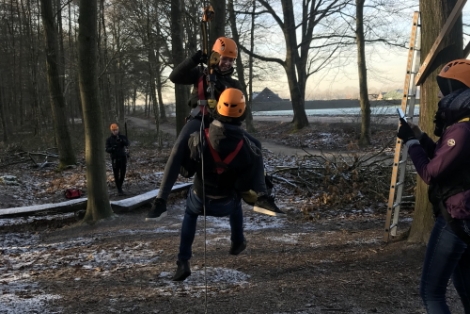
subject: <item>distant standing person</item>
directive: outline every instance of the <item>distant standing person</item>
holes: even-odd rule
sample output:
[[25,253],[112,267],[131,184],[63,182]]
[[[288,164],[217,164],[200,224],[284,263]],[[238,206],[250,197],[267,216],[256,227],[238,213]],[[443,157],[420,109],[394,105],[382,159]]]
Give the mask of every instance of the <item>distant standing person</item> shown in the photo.
[[125,195],[122,189],[122,187],[125,177],[127,165],[127,154],[126,150],[129,145],[129,141],[125,135],[120,134],[119,127],[117,123],[112,123],[110,126],[111,136],[107,138],[106,143],[106,152],[110,154],[111,161],[116,187],[120,196]]

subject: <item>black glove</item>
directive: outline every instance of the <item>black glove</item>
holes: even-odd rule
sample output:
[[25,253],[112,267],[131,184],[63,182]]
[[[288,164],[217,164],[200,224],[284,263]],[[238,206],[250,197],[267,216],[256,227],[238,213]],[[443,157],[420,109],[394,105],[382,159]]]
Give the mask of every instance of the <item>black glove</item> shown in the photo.
[[206,54],[202,54],[204,53],[200,50],[199,50],[190,58],[192,59],[194,63],[198,64],[202,62],[202,63],[206,64],[208,59]]
[[400,126],[397,135],[398,139],[399,138],[405,143],[410,140],[415,139],[416,139],[414,131],[412,129],[406,121],[402,118],[400,118],[401,125]]

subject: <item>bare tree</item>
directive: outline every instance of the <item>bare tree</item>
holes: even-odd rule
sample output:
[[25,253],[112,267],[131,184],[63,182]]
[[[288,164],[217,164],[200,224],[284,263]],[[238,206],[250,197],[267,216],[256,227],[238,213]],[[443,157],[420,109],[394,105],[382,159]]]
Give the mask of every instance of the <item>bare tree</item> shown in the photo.
[[[328,59],[333,56],[337,48],[333,48],[327,52],[322,57],[322,63],[313,69],[312,65],[310,52],[315,48],[318,54],[322,47],[315,47],[312,45],[314,32],[315,28],[326,18],[338,12],[348,4],[349,0],[304,1],[302,5],[294,4],[292,0],[279,0],[282,10],[282,16],[278,15],[279,10],[274,7],[274,1],[258,0],[265,10],[260,12],[259,15],[267,14],[273,18],[282,31],[286,53],[285,59],[257,54],[251,54],[262,61],[274,62],[282,66],[286,73],[293,110],[293,118],[292,122],[295,129],[300,129],[309,125],[305,110],[305,95],[306,83],[309,76],[323,68],[327,63]],[[243,51],[250,54],[249,50],[242,46]],[[293,12],[297,8],[300,12]],[[329,46],[323,44],[323,48]]]
[[361,133],[359,141],[359,145],[365,146],[371,144],[370,135],[370,117],[371,111],[368,93],[367,76],[367,71],[365,51],[364,24],[364,6],[365,0],[356,0],[356,42],[358,53],[358,62],[359,90],[360,96],[361,118]]
[[60,78],[59,55],[59,47],[57,39],[57,30],[51,1],[41,0],[42,12],[42,16],[46,46],[47,79],[48,79],[49,92],[52,110],[55,134],[59,153],[59,168],[63,168],[68,165],[76,164],[76,158],[72,147],[70,135],[67,124],[65,101],[63,96]]
[[[182,26],[183,24],[184,9],[182,0],[171,1],[171,30],[172,36],[171,40],[172,44],[172,62],[175,66],[184,61],[185,56],[183,43],[184,39],[184,30]],[[185,85],[177,84],[175,86],[176,119],[177,134],[179,134],[185,123],[185,119],[188,113],[188,108],[187,104],[188,98],[188,89]]]
[[83,113],[84,119],[86,172],[88,197],[86,213],[84,218],[84,222],[89,223],[94,223],[99,220],[113,216],[113,212],[109,200],[106,178],[105,152],[104,147],[105,140],[103,132],[102,112],[99,100],[98,89],[97,56],[97,2],[94,0],[80,0],[79,11],[79,35],[78,39],[79,69],[79,79]]
[[[247,100],[247,110],[245,122],[246,122],[246,127],[248,131],[252,132],[256,131],[253,125],[253,119],[251,110],[252,92],[252,80],[250,80],[249,91],[250,92],[246,92],[248,87],[246,83],[242,56],[243,55],[239,54],[236,60],[236,69],[239,81],[241,85]],[[230,26],[232,33],[232,37],[236,43],[240,43],[240,36],[238,32],[237,25],[237,18],[235,13],[234,8],[233,0],[229,0],[227,5],[228,9],[228,13]],[[256,1],[253,1],[253,11],[256,6],[255,5]],[[249,55],[250,61],[252,61],[252,57],[253,56]],[[252,20],[254,24],[254,15],[252,15]],[[252,62],[250,65],[252,66]],[[250,72],[251,74],[251,68]]]
[[[461,16],[448,35],[444,37],[442,46],[443,48],[437,55],[434,61],[430,66],[430,71],[421,87],[420,104],[420,117],[419,121],[421,129],[428,134],[433,134],[434,125],[433,121],[435,113],[437,109],[439,89],[436,82],[437,75],[444,64],[452,60],[463,57],[463,44],[462,21]],[[442,1],[438,0],[420,0],[420,7],[421,33],[421,62],[425,59],[455,5],[457,0]],[[411,242],[418,242],[422,243],[427,242],[431,230],[433,225],[432,211],[432,207],[428,199],[428,186],[420,179],[418,179],[416,194],[416,201],[414,210],[413,221],[408,240]]]

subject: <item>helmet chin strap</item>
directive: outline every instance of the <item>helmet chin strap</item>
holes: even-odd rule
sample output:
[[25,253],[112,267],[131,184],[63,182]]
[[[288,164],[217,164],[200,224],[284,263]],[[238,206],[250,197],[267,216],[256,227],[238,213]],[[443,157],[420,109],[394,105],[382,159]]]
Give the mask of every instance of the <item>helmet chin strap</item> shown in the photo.
[[449,93],[448,94],[452,93],[453,91],[452,87],[451,80],[447,79],[447,84],[449,89]]

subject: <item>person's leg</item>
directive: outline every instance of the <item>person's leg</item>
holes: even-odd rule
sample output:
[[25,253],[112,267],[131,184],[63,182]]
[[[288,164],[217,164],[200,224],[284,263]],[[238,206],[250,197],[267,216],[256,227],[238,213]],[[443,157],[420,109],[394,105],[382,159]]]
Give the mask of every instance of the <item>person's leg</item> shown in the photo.
[[188,142],[190,134],[199,131],[201,124],[201,120],[197,119],[192,119],[185,124],[180,133],[172,149],[171,153],[165,166],[164,172],[162,180],[160,184],[159,191],[157,197],[162,199],[167,200],[172,188],[178,177],[182,161],[184,156],[189,153]]
[[267,195],[268,193],[265,180],[265,173],[264,164],[261,147],[261,142],[248,133],[244,131],[244,135],[248,138],[251,143],[251,148],[253,152],[254,160],[254,164],[252,168],[251,180],[251,184],[247,190],[251,189],[255,191],[259,195]]
[[112,159],[112,167],[115,184],[116,187],[119,193],[120,188],[119,181],[119,168],[118,161],[116,159]]
[[428,314],[448,314],[450,311],[446,303],[446,290],[448,282],[452,275],[462,255],[466,249],[466,244],[455,234],[442,216],[439,216],[436,221],[428,243],[425,259],[423,265],[420,289],[420,294],[422,298]]
[[177,269],[173,277],[173,281],[182,281],[192,274],[191,273],[189,261],[192,256],[192,246],[195,236],[197,223],[198,213],[202,204],[195,194],[194,194],[191,188],[188,193],[187,204],[185,214],[183,219],[178,257],[177,264]]
[[231,231],[231,241],[236,244],[237,244],[241,243],[245,241],[243,230],[243,213],[241,203],[241,201],[237,201],[235,205],[235,208],[229,217],[230,221]]
[[[459,295],[465,311],[465,314],[470,314],[470,248],[468,243],[464,251],[452,276],[453,283]],[[470,234],[470,220],[461,220],[459,226],[468,234]]]
[[127,163],[126,159],[124,159],[121,161],[120,170],[120,182],[121,190],[125,179],[125,178],[127,167]]
[[183,220],[181,231],[180,245],[179,249],[178,260],[181,261],[187,261],[191,258],[192,254],[192,246],[195,236],[197,223],[198,215],[193,213],[190,211],[186,210]]
[[188,192],[188,196],[186,202],[186,207],[185,214],[183,220],[181,232],[180,247],[178,256],[178,260],[182,261],[186,261],[190,259],[192,255],[192,245],[195,237],[197,222],[198,217],[202,210],[202,203],[198,196],[193,193],[192,187]]

